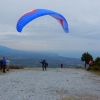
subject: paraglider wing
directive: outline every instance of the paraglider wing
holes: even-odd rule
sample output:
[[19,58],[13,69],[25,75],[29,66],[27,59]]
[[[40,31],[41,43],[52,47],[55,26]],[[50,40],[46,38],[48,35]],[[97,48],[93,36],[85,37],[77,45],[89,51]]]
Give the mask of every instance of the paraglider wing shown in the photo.
[[50,10],[42,9],[37,9],[33,10],[29,12],[28,12],[25,14],[18,20],[16,28],[18,32],[21,32],[25,25],[29,24],[28,23],[36,18],[41,17],[39,16],[49,15],[56,19],[58,20],[56,21],[60,21],[59,22],[63,28],[66,33],[70,32],[69,31],[68,28],[68,24],[65,18],[60,14],[56,12]]

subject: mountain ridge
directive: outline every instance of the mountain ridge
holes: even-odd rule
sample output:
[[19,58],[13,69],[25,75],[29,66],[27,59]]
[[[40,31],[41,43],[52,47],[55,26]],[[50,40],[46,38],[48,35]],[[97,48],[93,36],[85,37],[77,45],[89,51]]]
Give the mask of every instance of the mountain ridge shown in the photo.
[[83,64],[83,63],[80,59],[74,58],[65,57],[59,56],[59,55],[58,53],[46,52],[40,52],[36,51],[38,52],[34,51],[33,52],[31,51],[25,51],[12,49],[8,47],[2,46],[0,46],[0,57],[6,56],[5,57],[10,59],[11,63],[11,65],[14,65],[28,67],[41,67],[40,61],[44,59],[49,63],[49,67],[60,67],[60,64],[63,63],[65,67],[73,67],[82,66]]

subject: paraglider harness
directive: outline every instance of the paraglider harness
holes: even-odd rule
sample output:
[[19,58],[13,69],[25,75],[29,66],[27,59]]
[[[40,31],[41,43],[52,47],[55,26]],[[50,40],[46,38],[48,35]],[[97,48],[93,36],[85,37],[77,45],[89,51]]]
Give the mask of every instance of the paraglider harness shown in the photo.
[[48,63],[44,60],[39,63],[42,63],[42,66],[47,67],[48,67]]

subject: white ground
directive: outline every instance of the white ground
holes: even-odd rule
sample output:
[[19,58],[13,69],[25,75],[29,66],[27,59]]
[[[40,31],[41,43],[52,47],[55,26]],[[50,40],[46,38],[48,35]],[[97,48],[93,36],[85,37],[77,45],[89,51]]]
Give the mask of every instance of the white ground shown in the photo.
[[[95,75],[92,73],[88,72],[84,70],[68,68],[62,69],[58,69],[54,68],[56,69],[49,69],[46,71],[42,71],[41,69],[37,70],[10,70],[10,71],[6,73],[0,74],[0,100],[56,100],[66,97],[74,98],[72,99],[67,99],[70,100],[100,100],[100,76]],[[75,99],[76,98],[78,99]]]

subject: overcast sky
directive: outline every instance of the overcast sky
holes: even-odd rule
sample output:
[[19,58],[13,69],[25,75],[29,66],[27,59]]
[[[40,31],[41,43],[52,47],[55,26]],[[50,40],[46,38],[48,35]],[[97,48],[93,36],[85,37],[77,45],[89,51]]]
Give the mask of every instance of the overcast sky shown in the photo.
[[[0,0],[0,45],[6,46],[14,49],[25,50],[59,50],[66,50],[64,51],[70,50],[68,51],[72,50],[79,51],[79,50],[86,51],[100,51],[100,0]],[[46,16],[40,17],[32,21],[27,25],[26,25],[21,33],[17,32],[16,27],[17,22],[20,17],[25,13],[27,12],[39,8],[52,10],[61,14],[65,17],[68,23],[69,27],[69,33],[65,33],[60,24],[53,18],[49,16]]]

